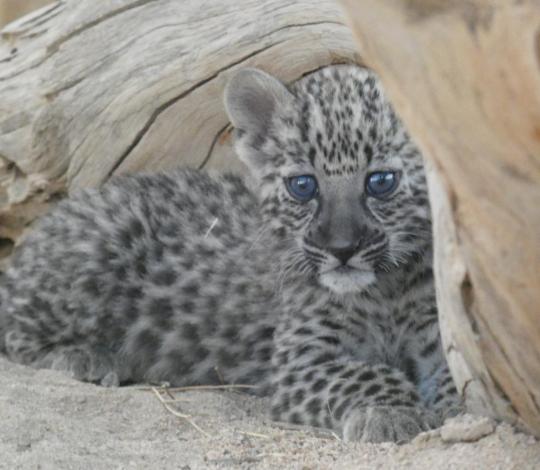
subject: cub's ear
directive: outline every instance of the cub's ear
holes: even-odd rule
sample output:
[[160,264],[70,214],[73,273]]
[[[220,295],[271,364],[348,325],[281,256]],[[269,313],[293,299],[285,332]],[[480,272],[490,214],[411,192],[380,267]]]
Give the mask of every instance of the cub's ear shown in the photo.
[[226,87],[224,96],[225,108],[232,123],[235,128],[251,133],[259,133],[266,130],[270,125],[274,114],[283,106],[292,101],[294,97],[280,81],[266,73],[254,68],[247,68],[234,73]]

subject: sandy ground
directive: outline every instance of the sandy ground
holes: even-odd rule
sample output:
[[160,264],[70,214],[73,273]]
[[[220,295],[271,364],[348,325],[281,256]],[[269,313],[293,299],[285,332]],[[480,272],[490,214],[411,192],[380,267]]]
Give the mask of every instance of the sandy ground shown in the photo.
[[[266,402],[235,391],[195,391],[174,393],[177,402],[169,404],[181,412],[189,414],[202,431],[166,410],[152,391],[133,387],[108,389],[77,382],[51,371],[38,371],[13,364],[0,357],[0,469],[89,469],[172,468],[186,470],[223,468],[270,469],[385,469],[403,468],[426,469],[540,469],[540,443],[532,437],[517,432],[507,425],[499,425],[493,431],[491,424],[474,419],[463,428],[422,435],[410,444],[400,446],[392,444],[347,444],[328,434],[314,431],[287,429],[269,421],[265,415]],[[469,431],[489,434],[473,443],[452,443],[452,431],[463,437]]]

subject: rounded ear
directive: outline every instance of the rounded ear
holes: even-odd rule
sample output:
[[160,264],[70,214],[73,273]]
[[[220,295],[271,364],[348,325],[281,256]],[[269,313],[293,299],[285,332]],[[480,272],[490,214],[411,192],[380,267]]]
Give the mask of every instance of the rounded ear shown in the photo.
[[294,99],[293,95],[289,91],[279,80],[266,73],[254,68],[246,68],[235,73],[229,81],[225,89],[224,100],[226,110],[233,126],[244,131],[251,132],[265,131],[269,126],[276,111]]

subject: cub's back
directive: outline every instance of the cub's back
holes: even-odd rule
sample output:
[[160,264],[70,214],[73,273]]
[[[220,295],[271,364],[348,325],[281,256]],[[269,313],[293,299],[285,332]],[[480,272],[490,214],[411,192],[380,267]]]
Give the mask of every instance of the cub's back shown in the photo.
[[[202,297],[212,304],[221,302],[210,294],[211,284],[234,274],[236,258],[242,259],[246,246],[260,227],[257,202],[240,177],[229,175],[213,177],[203,172],[185,169],[160,174],[119,177],[98,189],[85,190],[62,202],[43,218],[15,254],[0,287],[0,329],[4,330],[20,316],[26,320],[16,326],[35,340],[35,350],[73,335],[91,335],[99,331],[102,337],[94,340],[117,342],[118,346],[128,327],[136,322],[139,316],[149,315],[164,327],[171,312],[193,308],[186,299]],[[236,269],[245,270],[246,266],[239,265]],[[31,356],[21,362],[32,362]]]

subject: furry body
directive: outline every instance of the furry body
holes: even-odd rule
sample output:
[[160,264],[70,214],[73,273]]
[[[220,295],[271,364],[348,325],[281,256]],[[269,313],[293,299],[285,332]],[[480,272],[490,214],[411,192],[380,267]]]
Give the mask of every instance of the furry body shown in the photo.
[[[237,152],[251,169],[251,178],[183,170],[163,174],[122,177],[63,202],[45,217],[16,253],[0,288],[0,345],[15,362],[67,371],[78,379],[110,385],[130,381],[166,381],[175,386],[226,382],[257,385],[259,393],[271,395],[273,418],[334,429],[348,439],[405,441],[459,410],[460,405],[441,350],[432,273],[429,207],[421,157],[391,108],[372,72],[352,66],[333,66],[304,77],[289,90],[272,77],[253,69],[238,73],[227,89],[226,106],[237,131]],[[387,197],[375,197],[367,191],[366,178],[384,169],[400,182]],[[308,175],[318,186],[311,199],[299,201],[289,187],[298,175]]]

